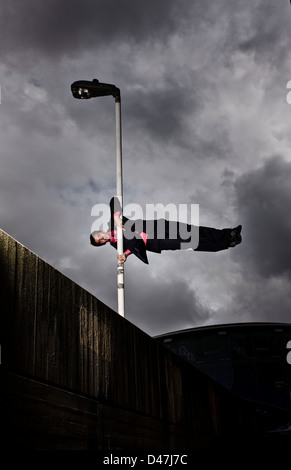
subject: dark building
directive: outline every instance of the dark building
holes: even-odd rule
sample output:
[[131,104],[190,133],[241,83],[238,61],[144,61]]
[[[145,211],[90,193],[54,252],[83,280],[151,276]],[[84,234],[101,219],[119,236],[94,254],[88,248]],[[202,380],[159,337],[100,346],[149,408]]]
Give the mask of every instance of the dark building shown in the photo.
[[264,416],[270,432],[281,431],[287,432],[290,426],[291,402],[291,324],[275,323],[239,323],[200,327],[161,335],[155,338],[178,355],[182,357],[223,386],[254,406],[255,410]]

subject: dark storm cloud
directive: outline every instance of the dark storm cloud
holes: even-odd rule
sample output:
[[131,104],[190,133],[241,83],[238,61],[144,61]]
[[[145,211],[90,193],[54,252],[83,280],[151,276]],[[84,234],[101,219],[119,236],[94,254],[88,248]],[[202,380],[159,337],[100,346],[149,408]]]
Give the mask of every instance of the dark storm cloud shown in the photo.
[[236,185],[238,204],[238,212],[244,226],[245,240],[244,262],[262,276],[267,277],[286,275],[291,276],[291,251],[290,247],[291,233],[291,220],[290,216],[291,204],[291,163],[278,156],[274,156],[265,162],[262,167],[240,177]]
[[[157,334],[191,327],[196,324],[207,321],[212,312],[202,305],[196,297],[194,292],[189,286],[187,281],[174,279],[161,279],[157,282],[152,279],[143,279],[141,287],[138,276],[131,276],[131,279],[127,279],[126,305],[130,314],[127,316],[130,321],[142,325],[143,329],[148,330],[149,334]],[[154,327],[149,327],[149,319],[154,313]]]
[[[2,5],[0,29],[2,38],[1,43],[1,54],[10,54],[32,49],[51,56],[55,59],[64,53],[73,56],[78,54],[81,48],[91,49],[103,44],[107,44],[127,38],[136,41],[152,39],[150,34],[154,31],[162,37],[173,31],[175,23],[179,20],[180,10],[175,0],[150,0],[145,3],[129,0],[120,1],[116,0],[97,1],[87,0],[48,0],[44,2],[37,0],[31,0],[27,2],[20,0],[12,0]],[[186,2],[183,2],[184,9],[183,14],[185,13]]]
[[249,53],[254,52],[257,60],[261,62],[267,60],[274,64],[280,64],[285,54],[285,46],[287,46],[290,40],[290,13],[287,2],[270,2],[254,2],[254,4],[250,9],[250,13],[248,22],[237,23],[238,28],[235,34],[239,31],[238,42],[238,47],[241,51]]
[[193,89],[187,89],[170,79],[165,90],[156,90],[156,89],[140,92],[136,95],[131,97],[129,104],[125,108],[125,112],[130,116],[132,124],[136,130],[139,128],[148,131],[154,139],[168,139],[180,137],[181,142],[185,129],[185,123],[189,117],[189,113],[197,112],[200,106],[200,100]]
[[[114,55],[114,44],[122,41],[131,42],[135,45],[145,41],[166,41],[170,35],[179,31],[183,34],[193,32],[198,35],[203,29],[208,28],[210,38],[213,30],[221,23],[220,31],[224,31],[224,40],[221,36],[216,44],[215,55],[219,51],[226,54],[239,48],[244,51],[266,52],[277,58],[281,50],[276,49],[276,55],[272,51],[275,45],[279,46],[285,44],[289,29],[288,24],[289,19],[283,2],[266,1],[260,0],[253,2],[240,1],[232,2],[228,0],[207,1],[173,0],[149,0],[145,3],[131,0],[109,0],[105,2],[100,0],[48,0],[41,2],[37,0],[11,0],[1,4],[0,28],[1,35],[0,52],[2,57],[19,58],[26,52],[25,59],[32,61],[37,58],[30,52],[38,53],[43,57],[50,57],[54,60],[64,55],[76,57],[81,53],[111,44]],[[194,40],[193,49],[201,48],[203,53],[203,45]],[[223,21],[228,17],[228,23]]]

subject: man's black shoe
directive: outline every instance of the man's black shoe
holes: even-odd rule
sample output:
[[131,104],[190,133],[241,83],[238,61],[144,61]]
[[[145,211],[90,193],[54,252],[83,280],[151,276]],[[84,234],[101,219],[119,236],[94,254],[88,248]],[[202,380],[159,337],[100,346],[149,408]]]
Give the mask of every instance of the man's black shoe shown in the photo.
[[242,228],[242,225],[238,225],[236,228],[232,229],[230,236],[231,236],[230,241],[229,247],[234,247],[242,242],[241,232]]

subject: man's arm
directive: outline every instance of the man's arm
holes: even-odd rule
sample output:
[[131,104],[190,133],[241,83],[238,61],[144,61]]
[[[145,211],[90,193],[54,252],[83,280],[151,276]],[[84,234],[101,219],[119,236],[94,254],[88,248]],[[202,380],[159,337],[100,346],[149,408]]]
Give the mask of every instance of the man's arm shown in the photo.
[[[119,202],[117,198],[116,199],[115,197],[111,203],[111,210],[116,210],[116,211],[113,215],[114,224],[116,227],[120,227],[124,232],[125,230],[123,225],[123,221],[120,216],[121,211],[120,208]],[[117,255],[117,258],[119,262],[124,263],[129,255],[131,254],[131,250],[127,250],[121,255]]]
[[119,211],[117,212],[113,215],[114,223],[116,227],[120,227],[123,231],[125,230],[123,226],[123,222],[121,218],[120,217],[120,213]]
[[126,252],[121,255],[117,255],[117,258],[119,262],[124,263],[131,252],[128,249]]
[[[133,253],[142,261],[146,264],[148,264],[148,260],[147,258],[145,245],[142,239],[138,239],[134,236],[132,237],[126,238],[128,249],[121,255],[117,255],[121,257],[120,262],[125,262],[129,254]],[[117,197],[113,197],[110,201],[111,217],[111,230],[114,230],[114,225],[121,226],[117,224],[126,224],[129,220],[123,216],[123,222],[120,217],[121,209],[119,201]],[[112,244],[115,248],[116,248],[116,244]]]
[[[119,200],[117,197],[113,197],[110,201],[111,219],[112,220],[113,219],[114,226],[122,228],[124,231],[123,226],[123,221],[120,216],[121,214],[121,208]],[[112,227],[112,231],[113,229],[115,227]]]

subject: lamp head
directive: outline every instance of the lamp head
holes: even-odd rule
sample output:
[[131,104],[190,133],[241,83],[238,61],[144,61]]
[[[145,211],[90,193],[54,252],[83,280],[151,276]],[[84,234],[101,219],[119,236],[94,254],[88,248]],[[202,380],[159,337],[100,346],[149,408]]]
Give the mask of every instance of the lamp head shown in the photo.
[[111,95],[116,98],[120,97],[120,90],[114,85],[110,84],[100,83],[96,78],[91,81],[87,81],[83,80],[74,82],[71,86],[71,90],[74,98],[81,99],[89,99],[94,97],[109,96]]

